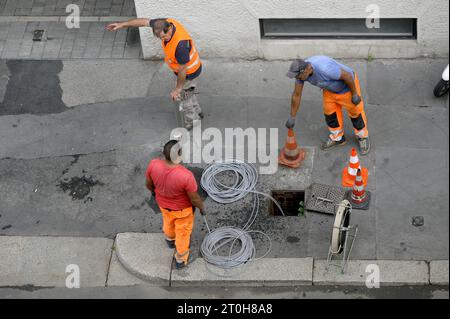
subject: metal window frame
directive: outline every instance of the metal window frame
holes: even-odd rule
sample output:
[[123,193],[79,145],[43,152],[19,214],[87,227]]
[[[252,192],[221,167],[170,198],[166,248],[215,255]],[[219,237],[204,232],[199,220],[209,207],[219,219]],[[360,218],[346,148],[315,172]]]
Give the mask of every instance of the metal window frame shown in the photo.
[[[324,33],[299,33],[295,34],[291,33],[287,33],[267,34],[264,28],[264,21],[269,20],[333,20],[329,18],[315,18],[311,19],[307,18],[294,19],[290,18],[270,18],[266,19],[259,19],[261,39],[359,39],[363,40],[372,39],[399,39],[416,40],[418,36],[417,32],[418,18],[381,18],[381,20],[410,20],[412,23],[412,33],[404,34],[406,33],[375,33],[371,34],[369,33],[365,34],[355,33],[353,34],[349,33],[340,35]],[[347,20],[364,19],[366,18],[337,18],[334,20]]]

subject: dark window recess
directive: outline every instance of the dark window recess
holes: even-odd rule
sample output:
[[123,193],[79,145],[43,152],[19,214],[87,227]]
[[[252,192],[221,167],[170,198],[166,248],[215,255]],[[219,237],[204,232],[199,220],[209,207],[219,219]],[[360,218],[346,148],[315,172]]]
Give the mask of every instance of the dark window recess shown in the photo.
[[374,39],[417,39],[417,19],[409,18],[382,18],[379,22],[379,28],[368,28],[366,24],[366,18],[360,19],[260,19],[261,38],[327,38]]

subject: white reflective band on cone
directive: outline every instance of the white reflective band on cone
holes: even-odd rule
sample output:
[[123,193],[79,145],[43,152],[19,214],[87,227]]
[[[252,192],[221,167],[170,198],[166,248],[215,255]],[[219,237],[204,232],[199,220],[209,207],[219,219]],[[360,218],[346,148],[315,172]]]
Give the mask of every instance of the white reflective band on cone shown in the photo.
[[293,150],[285,149],[285,152],[284,152],[286,156],[292,157],[296,157],[298,154],[298,150],[296,149]]
[[348,168],[348,173],[353,176],[356,176],[357,174],[357,169],[356,169],[349,167]]
[[356,156],[351,156],[349,162],[353,164],[359,163],[358,162],[358,157]]

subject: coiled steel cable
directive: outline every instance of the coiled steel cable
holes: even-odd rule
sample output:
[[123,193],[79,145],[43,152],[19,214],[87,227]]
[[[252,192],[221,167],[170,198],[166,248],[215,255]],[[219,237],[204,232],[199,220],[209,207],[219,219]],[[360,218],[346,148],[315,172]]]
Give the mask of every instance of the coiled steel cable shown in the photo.
[[[208,232],[201,245],[201,253],[206,262],[223,269],[230,269],[244,264],[251,260],[257,260],[265,257],[271,251],[271,240],[269,236],[263,232],[249,230],[256,219],[259,212],[260,195],[270,198],[278,207],[284,216],[283,210],[274,198],[269,195],[254,190],[258,180],[258,174],[255,166],[238,160],[233,159],[215,162],[207,167],[204,171],[201,178],[201,186],[214,201],[223,204],[227,204],[235,202],[242,199],[250,193],[254,193],[253,207],[249,219],[243,228],[229,226],[221,227],[211,231],[209,226],[205,217],[203,216]],[[269,249],[261,256],[256,259],[256,249],[253,242],[252,233],[262,234],[269,242]],[[231,172],[235,179],[232,186],[228,186],[220,182],[217,178],[218,175],[226,172]],[[231,242],[228,255],[220,255],[219,249]],[[233,249],[238,241],[242,244],[238,251],[233,253]]]

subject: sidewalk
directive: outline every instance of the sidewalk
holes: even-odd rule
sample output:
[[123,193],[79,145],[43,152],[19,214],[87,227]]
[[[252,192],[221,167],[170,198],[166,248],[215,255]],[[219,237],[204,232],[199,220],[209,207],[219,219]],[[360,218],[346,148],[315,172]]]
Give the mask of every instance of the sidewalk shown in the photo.
[[[136,17],[134,0],[99,0],[87,1],[83,0],[75,1],[39,1],[28,0],[22,1],[0,0],[0,58],[7,59],[30,59],[34,60],[45,59],[135,59],[142,57],[139,30],[136,28],[124,29],[117,32],[109,32],[104,27],[109,23],[119,21],[125,21]],[[70,4],[75,4],[79,6],[80,12],[80,28],[68,29],[65,24],[68,14],[65,7]],[[35,30],[44,30],[47,38],[42,41],[33,41],[33,34]]]
[[66,287],[67,278],[73,273],[66,267],[76,265],[79,270],[80,288],[144,285],[174,287],[279,287],[311,285],[326,285],[345,286],[352,285],[365,286],[368,274],[367,265],[378,265],[380,270],[380,287],[408,285],[448,285],[449,261],[434,261],[430,263],[417,261],[351,260],[346,274],[341,274],[338,268],[332,267],[325,269],[326,261],[309,258],[266,258],[230,272],[212,268],[199,259],[180,271],[172,268],[173,251],[168,249],[161,234],[118,234],[116,241],[100,238],[92,238],[0,236],[0,287]]
[[67,5],[72,4],[79,5],[81,16],[135,16],[135,11],[134,0],[48,0],[44,1],[32,0],[23,0],[19,1],[15,0],[0,0],[0,16],[58,16],[65,15]]

